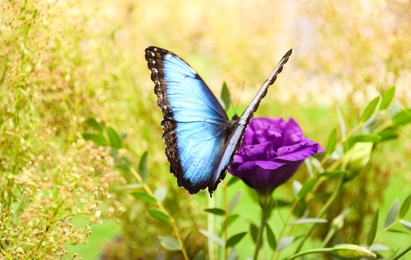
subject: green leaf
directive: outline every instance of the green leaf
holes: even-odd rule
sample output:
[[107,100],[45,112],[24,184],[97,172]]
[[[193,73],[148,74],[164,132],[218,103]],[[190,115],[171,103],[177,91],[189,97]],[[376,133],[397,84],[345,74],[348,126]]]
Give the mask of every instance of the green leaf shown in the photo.
[[243,232],[232,236],[228,239],[226,244],[226,248],[231,247],[233,247],[240,242],[247,233],[248,232]]
[[106,129],[109,138],[110,144],[111,147],[118,150],[122,148],[122,140],[118,133],[111,127],[107,127],[107,131]]
[[388,128],[377,134],[381,137],[381,141],[385,141],[394,139],[398,138],[399,135],[397,130],[394,128]]
[[158,236],[158,238],[162,247],[169,251],[180,251],[181,249],[181,247],[179,243],[178,244],[178,240],[172,237],[162,236]]
[[272,250],[276,250],[277,246],[277,242],[275,236],[275,235],[268,223],[266,223],[267,240],[269,245]]
[[291,245],[295,238],[291,236],[287,236],[289,237],[282,237],[278,243],[276,251],[278,251],[278,252],[284,249],[290,245]]
[[204,209],[204,211],[205,211],[212,214],[220,216],[224,216],[225,214],[225,210],[218,208],[210,208],[208,209]]
[[395,258],[397,255],[399,251],[399,248],[396,250],[390,255],[385,259],[390,260],[397,259],[399,258]]
[[344,121],[344,119],[340,110],[341,109],[337,109],[337,113],[339,121],[339,123],[341,131],[341,135],[342,139],[345,139],[346,137],[346,129]]
[[393,116],[392,121],[394,126],[406,124],[410,122],[411,122],[411,109],[406,109],[408,110],[403,110]]
[[336,147],[337,143],[337,130],[334,128],[331,133],[328,139],[327,145],[326,148],[326,153],[327,155],[331,155],[334,151]]
[[304,159],[304,165],[305,165],[308,172],[308,176],[312,176],[315,175],[315,172],[324,172],[324,168],[322,167],[321,163],[317,158],[313,157],[309,157],[308,159],[307,157],[305,161]]
[[254,242],[255,244],[257,240],[258,231],[258,227],[255,224],[251,223],[250,226],[250,233],[252,238]]
[[304,198],[313,188],[318,178],[314,177],[310,179],[302,186],[303,187],[299,190],[297,198]]
[[313,165],[317,172],[321,173],[324,172],[323,164],[322,163],[318,158],[314,157],[310,157],[308,158],[311,164],[312,165]]
[[146,150],[141,157],[140,160],[138,167],[138,171],[144,183],[145,182],[147,181],[148,173],[148,153]]
[[227,219],[226,218],[222,224],[221,229],[221,233],[220,233],[221,235],[224,230],[225,230],[226,224],[227,222],[227,227],[234,222],[235,222],[236,218],[237,220],[239,216],[238,214],[232,214],[230,215],[229,215]]
[[221,98],[223,101],[225,108],[225,110],[228,110],[231,100],[230,102],[231,97],[230,99],[230,93],[227,86],[226,82],[224,81],[222,86],[221,93]]
[[306,212],[307,208],[307,202],[304,200],[299,200],[293,211],[293,215],[297,217],[298,218],[302,217]]
[[355,135],[348,138],[346,142],[347,144],[348,142],[350,148],[351,147],[356,143],[363,142],[377,143],[380,142],[381,138],[381,136],[376,134],[361,134],[359,135]]
[[191,260],[206,260],[207,258],[205,252],[201,250],[202,251],[197,252],[193,259]]
[[233,175],[227,183],[227,187],[232,185],[241,179],[239,178],[234,176]]
[[384,225],[384,228],[386,228],[393,224],[396,220],[398,216],[399,204],[398,199],[396,199],[390,209],[386,217]]
[[410,230],[411,230],[411,222],[406,221],[402,219],[401,218],[400,222],[404,227]]
[[[387,232],[394,233],[402,234],[411,235],[411,234],[410,232],[398,229],[390,228],[391,229],[387,230]],[[401,224],[401,219],[400,222]]]
[[201,233],[207,237],[209,239],[214,242],[218,245],[222,247],[225,247],[224,242],[221,238],[205,230],[200,230],[200,234]]
[[227,260],[238,260],[240,259],[239,256],[238,256],[236,251],[235,248],[232,248],[229,253]]
[[291,206],[292,203],[289,201],[282,199],[274,199],[272,204],[273,208],[285,207],[290,206]]
[[108,143],[104,136],[93,134],[83,133],[85,134],[82,134],[83,139],[87,141],[91,141],[97,145],[103,146],[107,146],[108,144]]
[[[131,168],[133,167],[131,162],[127,157],[123,156],[117,156],[119,155],[117,150],[113,149],[111,149],[110,154],[114,159],[115,163],[115,167],[119,168],[120,169],[128,174],[129,173]],[[130,179],[131,175],[131,174],[127,176],[127,181]],[[132,181],[134,182],[135,180],[133,179]],[[132,178],[134,178],[133,176]]]
[[183,246],[186,247],[187,244],[188,246],[189,239],[192,233],[192,231],[190,231],[186,237],[183,242]]
[[168,222],[168,223],[170,222],[170,218],[165,214],[162,212],[158,210],[148,210],[149,214],[154,218],[161,221]]
[[315,218],[302,218],[288,224],[289,225],[300,225],[305,224],[322,223],[326,223],[328,222],[327,219]]
[[396,89],[395,86],[392,86],[392,87],[388,89],[382,97],[382,98],[379,109],[381,111],[387,109],[390,105],[393,99],[395,92]]
[[373,244],[376,234],[378,226],[378,222],[379,214],[378,208],[377,210],[374,214],[374,216],[370,229],[368,233],[367,240],[367,246],[369,246]]
[[241,198],[242,192],[240,191],[236,193],[229,203],[228,208],[228,212],[232,212],[232,211],[237,205]]
[[232,214],[230,215],[229,216],[227,220],[228,224],[229,225],[235,221],[239,216],[238,214]]
[[154,197],[158,202],[162,202],[166,197],[167,193],[167,189],[163,188],[164,187],[161,187],[157,188],[154,192]]
[[374,251],[372,252],[377,251],[388,251],[391,249],[387,246],[382,244],[372,244],[369,248],[369,250]]
[[380,99],[380,96],[377,96],[377,97],[370,101],[368,105],[366,107],[361,117],[361,122],[365,122],[371,117],[374,112],[375,111]]
[[293,183],[293,193],[295,197],[298,197],[298,195],[300,191],[303,186],[298,180],[294,180]]
[[347,171],[335,170],[330,172],[325,172],[318,174],[318,177],[323,176],[331,179],[334,178],[339,177],[345,174],[346,172]]
[[411,204],[411,195],[409,195],[404,201],[401,206],[399,213],[399,218],[402,218],[407,214]]
[[144,202],[152,204],[157,202],[155,198],[146,193],[140,192],[134,192],[130,194],[135,197],[135,198]]
[[100,133],[103,133],[103,129],[104,130],[101,124],[97,122],[94,118],[89,118],[88,120],[87,118],[86,124],[95,130]]

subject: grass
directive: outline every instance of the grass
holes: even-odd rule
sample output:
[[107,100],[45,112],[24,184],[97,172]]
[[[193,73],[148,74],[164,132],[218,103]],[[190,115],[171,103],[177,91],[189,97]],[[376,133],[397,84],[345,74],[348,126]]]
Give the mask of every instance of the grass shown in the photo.
[[[161,136],[161,113],[157,106],[149,71],[144,58],[144,50],[149,44],[166,48],[181,56],[195,68],[215,93],[219,93],[223,80],[228,83],[234,106],[241,112],[279,59],[290,48],[294,49],[292,57],[262,103],[256,116],[295,118],[307,136],[325,145],[329,134],[338,123],[337,108],[341,110],[348,126],[357,121],[365,103],[394,84],[397,88],[396,101],[406,107],[410,106],[409,86],[411,57],[409,52],[411,20],[410,5],[402,1],[348,2],[341,1],[333,2],[313,1],[309,3],[278,1],[274,4],[264,1],[235,3],[231,1],[210,1],[206,2],[166,0],[154,3],[150,1],[55,1],[22,1],[0,2],[0,173],[0,205],[0,226],[2,257],[13,259],[50,258],[71,258],[74,253],[85,259],[96,259],[101,253],[101,245],[123,234],[124,248],[116,244],[116,250],[132,248],[138,257],[149,257],[157,253],[162,256],[179,257],[178,253],[167,255],[158,243],[157,235],[171,235],[168,225],[161,225],[146,213],[152,207],[135,201],[127,192],[118,192],[114,189],[130,178],[116,168],[107,148],[97,147],[82,140],[82,134],[90,130],[85,123],[88,118],[94,118],[105,127],[112,127],[125,137],[120,154],[125,154],[136,169],[143,152],[149,151],[149,173],[148,182],[151,187],[165,187],[168,191],[165,205],[172,212],[184,235],[196,230],[191,236],[189,250],[206,249],[206,240],[197,230],[206,228],[207,217],[203,211],[207,204],[207,195],[190,196],[177,187],[174,177],[169,173]],[[408,127],[402,131],[401,141],[382,147],[376,155],[379,163],[367,180],[371,183],[368,195],[379,199],[372,208],[380,207],[381,212],[386,212],[395,198],[403,200],[411,191],[404,183],[408,183],[411,166],[405,156],[411,152]],[[249,221],[256,219],[249,193],[244,192],[237,210]],[[240,244],[239,255],[250,254],[250,239],[248,235]],[[278,196],[290,196],[290,184],[279,189]],[[344,201],[354,198],[358,181],[351,184],[352,191]],[[233,233],[247,230],[242,225],[234,226]],[[244,188],[238,182],[235,190]]]

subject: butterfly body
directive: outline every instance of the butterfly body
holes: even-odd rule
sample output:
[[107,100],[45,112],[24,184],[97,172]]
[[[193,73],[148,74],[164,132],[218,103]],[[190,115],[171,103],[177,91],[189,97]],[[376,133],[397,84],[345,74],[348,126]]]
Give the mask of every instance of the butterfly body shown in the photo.
[[292,51],[287,53],[268,79],[241,117],[236,117],[230,121],[227,116],[225,111],[211,91],[201,78],[189,65],[176,55],[166,50],[156,47],[147,47],[145,56],[151,73],[151,78],[155,84],[154,91],[158,99],[157,103],[163,114],[163,119],[161,123],[163,130],[163,139],[166,146],[166,154],[170,164],[170,171],[177,177],[178,185],[183,187],[193,194],[208,187],[210,194],[215,190],[220,180],[225,177],[225,173],[237,150],[247,125],[262,98],[267,93],[267,89],[273,82],[287,60]]

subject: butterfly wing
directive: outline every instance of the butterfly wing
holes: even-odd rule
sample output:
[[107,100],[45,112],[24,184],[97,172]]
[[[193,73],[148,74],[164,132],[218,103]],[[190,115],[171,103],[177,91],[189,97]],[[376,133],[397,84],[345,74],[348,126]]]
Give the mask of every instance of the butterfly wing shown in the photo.
[[283,57],[261,87],[254,98],[244,112],[240,118],[235,120],[231,123],[233,126],[228,135],[227,139],[219,157],[219,161],[218,161],[214,170],[213,177],[209,185],[209,190],[210,194],[215,190],[220,180],[224,178],[226,170],[231,163],[242,139],[246,128],[255,111],[257,110],[260,103],[267,93],[269,86],[273,84],[276,79],[278,74],[282,71],[283,67],[287,62],[292,52],[290,49]]
[[215,165],[221,155],[228,137],[229,127],[229,121],[223,108],[201,78],[188,64],[171,52],[155,47],[147,47],[145,57],[152,73],[151,78],[155,84],[155,93],[159,99],[157,103],[163,114],[162,126],[163,130],[163,137],[166,147],[166,154],[170,163],[170,171],[177,177],[178,185],[183,187],[193,194],[209,186],[215,172]]

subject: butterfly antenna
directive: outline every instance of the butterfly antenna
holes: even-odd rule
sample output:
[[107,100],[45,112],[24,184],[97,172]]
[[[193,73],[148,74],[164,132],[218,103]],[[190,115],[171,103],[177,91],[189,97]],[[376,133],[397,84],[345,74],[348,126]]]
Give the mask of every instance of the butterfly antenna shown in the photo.
[[242,94],[244,93],[245,84],[244,80],[243,82],[240,93],[239,98],[237,99],[235,107],[233,107],[234,109],[234,115],[237,116],[237,113],[240,102],[242,98]]

